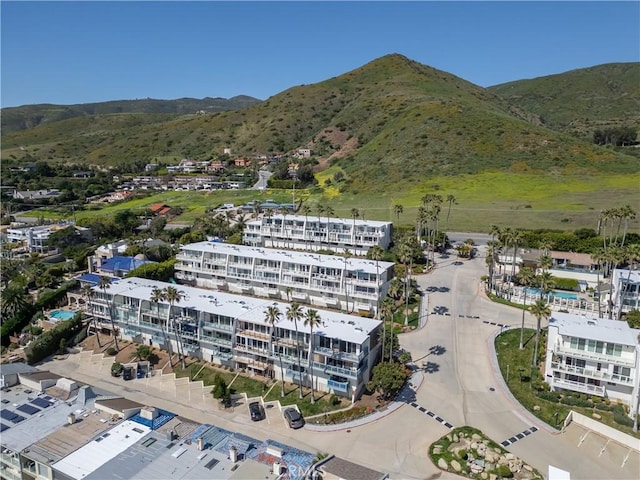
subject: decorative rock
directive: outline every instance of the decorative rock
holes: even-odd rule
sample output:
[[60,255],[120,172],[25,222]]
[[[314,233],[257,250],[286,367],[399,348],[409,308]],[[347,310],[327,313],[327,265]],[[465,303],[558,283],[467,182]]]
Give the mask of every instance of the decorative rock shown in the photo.
[[485,469],[486,471],[490,471],[495,469],[495,464],[493,463],[485,462]]
[[451,440],[455,443],[458,443],[459,441],[459,436],[457,434],[453,434],[453,440]]
[[456,460],[455,459],[451,461],[451,465],[453,469],[457,472],[460,472],[462,469],[460,463]]
[[453,438],[451,434],[448,434],[446,437],[450,442],[453,441]]
[[601,415],[597,414],[598,413],[593,413],[592,415],[592,419],[593,418],[597,420],[600,420],[602,418]]
[[533,408],[534,411],[540,411],[541,407],[537,405],[536,404]]
[[488,473],[483,471],[480,475],[483,480],[486,480],[488,477]]
[[516,458],[515,457],[512,453],[506,453],[504,457],[508,460],[512,460]]
[[495,474],[490,474],[489,479],[490,480],[497,480],[498,478],[499,477]]
[[448,465],[445,459],[441,457],[438,461],[438,467],[443,470],[448,470]]
[[533,468],[530,466],[526,464],[525,465],[524,463],[523,468],[529,472],[533,472]]
[[434,445],[432,453],[435,455],[441,454],[442,452],[442,447],[439,445],[435,446]]
[[477,449],[478,447],[478,443],[476,442],[471,442],[470,447],[472,449]]
[[478,441],[482,440],[482,437],[476,433],[473,433],[471,437],[472,439],[473,440],[477,442]]

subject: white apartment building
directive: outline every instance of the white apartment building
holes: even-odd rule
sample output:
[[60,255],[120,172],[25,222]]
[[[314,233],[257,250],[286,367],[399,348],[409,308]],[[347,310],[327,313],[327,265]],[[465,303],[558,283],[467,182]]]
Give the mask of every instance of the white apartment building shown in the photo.
[[392,222],[387,222],[341,218],[331,218],[308,215],[266,215],[259,219],[247,222],[243,238],[245,245],[315,251],[320,250],[329,250],[341,253],[347,248],[353,255],[365,255],[372,246],[378,245],[384,249],[388,249],[392,239]]
[[393,276],[394,263],[358,258],[351,258],[313,253],[271,249],[206,241],[183,246],[177,256],[175,267],[177,279],[194,286],[283,300],[294,300],[300,303],[372,315],[376,311],[378,299],[386,295],[389,283]]
[[612,300],[614,308],[614,312],[620,316],[632,310],[640,310],[640,270],[619,269],[615,269],[612,278]]
[[75,222],[63,222],[55,224],[26,227],[7,228],[6,233],[6,237],[9,242],[24,242],[29,252],[40,253],[46,253],[51,250],[47,243],[50,235],[56,231],[75,226]]
[[640,330],[630,328],[626,322],[614,320],[589,318],[582,316],[554,311],[549,322],[547,351],[545,369],[545,380],[554,390],[567,390],[620,400],[629,406],[631,412],[636,412],[639,392],[640,374],[640,347],[637,342]]
[[[304,323],[304,315],[308,309],[302,308],[303,316],[296,322],[287,319],[286,313],[289,304],[266,299],[248,297],[133,277],[116,281],[104,291],[94,286],[95,294],[91,301],[91,312],[108,329],[112,318],[122,338],[136,342],[162,346],[176,352],[179,344],[185,354],[212,362],[290,382],[297,382],[302,375],[303,385],[311,386],[311,374],[316,389],[348,397],[358,396],[370,378],[372,368],[380,355],[379,332],[382,322],[372,319],[349,315],[333,311],[317,310],[322,322],[311,331]],[[154,289],[163,289],[171,286],[178,288],[185,297],[171,305],[165,301],[155,303],[150,300]],[[267,307],[276,306],[282,314],[274,329],[265,321]],[[313,346],[312,362],[308,362],[310,342]],[[301,371],[298,370],[298,352],[301,357]]]

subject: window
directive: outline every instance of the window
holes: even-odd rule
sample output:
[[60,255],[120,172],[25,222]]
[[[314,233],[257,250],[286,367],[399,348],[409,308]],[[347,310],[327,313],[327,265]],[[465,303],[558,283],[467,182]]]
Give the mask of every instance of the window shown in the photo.
[[586,340],[581,338],[573,337],[571,339],[571,349],[578,350],[585,350],[586,342]]
[[622,345],[608,343],[606,349],[606,354],[612,356],[621,357],[622,353]]
[[613,371],[614,375],[618,375],[626,377],[630,377],[630,367],[625,367],[617,366],[618,365],[614,366]]

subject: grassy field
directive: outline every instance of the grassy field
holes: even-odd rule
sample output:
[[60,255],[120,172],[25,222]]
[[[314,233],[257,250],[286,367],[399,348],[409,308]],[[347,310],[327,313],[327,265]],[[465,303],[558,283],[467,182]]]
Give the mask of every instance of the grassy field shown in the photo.
[[[304,190],[296,190],[296,199],[305,201],[313,207],[319,203],[332,206],[337,217],[351,217],[352,208],[359,209],[361,217],[367,219],[399,222],[392,209],[395,204],[402,204],[404,211],[399,220],[400,225],[414,222],[422,196],[428,193],[438,193],[445,199],[450,193],[457,198],[451,209],[449,230],[487,232],[492,224],[524,228],[551,228],[565,230],[574,230],[580,228],[595,228],[600,210],[630,204],[637,211],[640,175],[554,176],[541,176],[499,172],[451,177],[430,177],[420,188],[404,189],[400,185],[394,193],[341,193],[339,182],[326,186],[324,182],[340,170],[335,166],[317,174],[320,187]],[[175,223],[190,223],[205,212],[207,208],[230,202],[237,205],[253,201],[271,199],[277,202],[291,202],[292,191],[272,190],[265,192],[243,190],[208,192],[163,192],[143,198],[104,207],[99,211],[82,211],[75,213],[78,219],[98,215],[109,215],[121,209],[143,209],[154,203],[160,202],[184,208],[184,213],[174,219]],[[28,215],[50,218],[71,218],[71,212],[61,213],[48,210],[38,210]],[[448,205],[445,200],[442,209],[440,225],[445,228]],[[640,232],[640,217],[630,224],[630,231]]]

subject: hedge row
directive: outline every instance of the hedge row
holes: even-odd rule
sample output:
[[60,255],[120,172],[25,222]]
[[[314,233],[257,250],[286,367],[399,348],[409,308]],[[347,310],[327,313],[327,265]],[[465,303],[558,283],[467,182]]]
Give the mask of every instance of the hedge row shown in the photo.
[[[33,364],[57,352],[60,348],[60,343],[62,339],[70,345],[79,338],[82,338],[82,314],[77,314],[71,319],[61,322],[52,329],[43,333],[26,348],[26,356],[29,364]],[[69,342],[70,338],[73,341]]]

